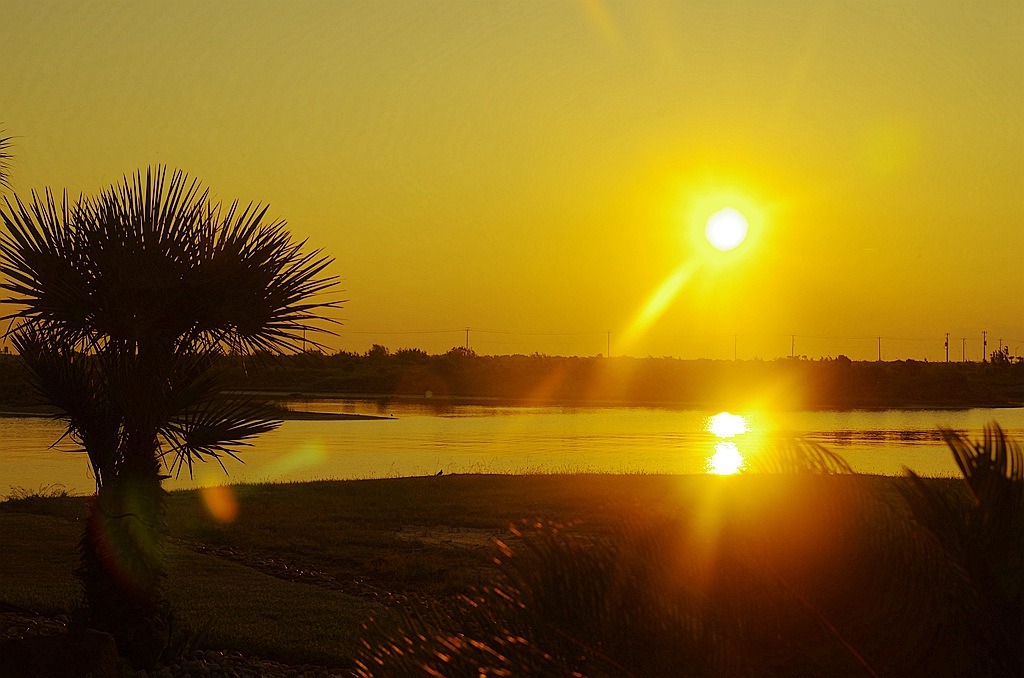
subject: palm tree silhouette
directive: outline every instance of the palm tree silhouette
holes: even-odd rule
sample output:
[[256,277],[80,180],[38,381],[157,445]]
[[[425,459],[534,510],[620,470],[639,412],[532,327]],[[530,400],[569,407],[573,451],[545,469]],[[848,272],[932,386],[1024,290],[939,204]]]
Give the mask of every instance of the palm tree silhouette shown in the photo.
[[113,633],[120,649],[138,667],[152,666],[168,643],[168,607],[162,595],[165,497],[161,481],[203,460],[234,456],[239,446],[279,425],[256,401],[223,398],[211,367],[223,354],[297,352],[305,329],[325,331],[318,319],[338,302],[316,300],[337,282],[323,273],[332,260],[293,241],[283,221],[267,221],[265,206],[211,205],[207,191],[181,172],[155,167],[71,205],[65,196],[59,205],[50,191],[26,204],[16,198],[0,208],[6,233],[0,234],[0,272],[7,278],[0,286],[12,293],[12,342],[28,365],[40,393],[61,410],[67,436],[85,450],[97,482],[80,545],[81,565],[76,573],[84,586],[88,624]]

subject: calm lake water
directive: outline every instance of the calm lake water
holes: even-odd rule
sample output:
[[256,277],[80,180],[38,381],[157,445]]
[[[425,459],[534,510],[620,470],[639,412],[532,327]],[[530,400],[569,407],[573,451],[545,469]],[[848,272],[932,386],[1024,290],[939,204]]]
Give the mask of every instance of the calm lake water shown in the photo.
[[[837,452],[859,472],[896,475],[906,467],[927,476],[956,476],[956,468],[936,429],[941,425],[978,437],[987,423],[997,420],[1016,441],[1024,440],[1024,408],[999,409],[788,412],[780,413],[735,412],[736,417],[715,417],[718,411],[641,408],[591,408],[454,406],[440,409],[413,403],[345,400],[289,403],[291,409],[378,415],[386,419],[346,421],[290,420],[239,453],[246,463],[225,459],[228,475],[215,463],[197,465],[194,478],[180,477],[168,483],[173,488],[244,482],[395,477],[449,473],[524,473],[585,472],[673,474],[724,472],[743,467],[759,448],[783,433],[800,434]],[[45,483],[59,483],[76,493],[90,493],[94,487],[85,457],[64,443],[51,448],[62,432],[61,423],[39,418],[0,417],[0,497],[14,488],[36,488]]]

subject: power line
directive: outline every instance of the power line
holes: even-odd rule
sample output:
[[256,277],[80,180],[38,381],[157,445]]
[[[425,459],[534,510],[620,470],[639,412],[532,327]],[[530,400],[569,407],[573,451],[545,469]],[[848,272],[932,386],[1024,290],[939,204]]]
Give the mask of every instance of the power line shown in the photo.
[[595,336],[609,333],[611,330],[602,332],[594,331],[564,332],[546,332],[524,331],[493,330],[479,329],[474,329],[474,332],[478,332],[486,334],[520,335],[523,336]]
[[[947,331],[940,336],[924,337],[876,335],[851,335],[787,333],[733,332],[728,334],[719,332],[679,332],[681,333],[646,334],[632,345],[622,347],[622,351],[666,350],[670,353],[693,354],[699,352],[707,356],[726,356],[728,337],[732,339],[732,360],[738,360],[738,345],[740,336],[750,342],[748,351],[754,355],[767,351],[769,356],[783,347],[771,348],[771,341],[785,337],[790,339],[790,357],[796,357],[795,345],[797,337],[805,342],[803,353],[829,355],[836,353],[865,356],[869,350],[867,342],[871,341],[875,360],[882,361],[882,341],[898,345],[889,349],[890,359],[911,359],[916,355],[931,355],[949,363],[951,334]],[[612,329],[579,331],[547,331],[503,329],[486,329],[464,326],[460,328],[442,328],[407,330],[391,329],[364,330],[344,329],[337,334],[341,337],[373,336],[386,337],[434,336],[464,334],[463,344],[468,351],[470,344],[470,329],[485,338],[476,340],[478,350],[513,343],[527,347],[532,343],[537,349],[551,351],[550,342],[539,342],[539,338],[563,338],[598,337],[602,335],[605,340],[605,355],[611,355],[610,344]],[[1005,345],[1016,354],[1024,339],[1000,338],[1000,351]],[[982,362],[987,360],[987,330],[982,332]],[[966,336],[962,336],[961,360],[966,362]],[[576,351],[580,345],[565,343],[560,350]],[[496,337],[507,337],[509,341],[496,341]],[[663,349],[655,349],[660,341]]]
[[445,334],[460,333],[464,331],[461,327],[457,329],[437,330],[408,330],[404,331],[380,330],[344,330],[338,334],[379,335],[409,335],[432,334]]

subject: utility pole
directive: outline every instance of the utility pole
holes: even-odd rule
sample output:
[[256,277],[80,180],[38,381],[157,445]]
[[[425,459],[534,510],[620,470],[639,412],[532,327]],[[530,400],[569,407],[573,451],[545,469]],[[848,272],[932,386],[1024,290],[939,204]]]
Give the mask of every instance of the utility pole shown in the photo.
[[465,348],[468,353],[469,347],[469,334],[470,328],[466,326],[465,331]]
[[962,338],[962,362],[966,362],[966,361],[965,354],[966,356],[965,348],[966,338]]
[[795,334],[791,334],[791,354],[790,356],[791,358],[795,357]]
[[610,329],[606,334],[606,357],[610,357]]
[[945,340],[944,344],[945,348],[945,362],[948,363],[949,361],[949,332],[945,332]]
[[987,331],[983,331],[983,343],[982,362],[987,362]]
[[879,335],[878,340],[878,359],[877,357],[878,362],[882,362],[881,345],[881,338]]

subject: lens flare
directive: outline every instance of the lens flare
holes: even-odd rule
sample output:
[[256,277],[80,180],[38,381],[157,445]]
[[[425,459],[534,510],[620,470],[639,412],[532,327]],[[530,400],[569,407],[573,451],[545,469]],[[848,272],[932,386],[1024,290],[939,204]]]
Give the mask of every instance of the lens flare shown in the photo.
[[233,490],[226,485],[202,487],[199,491],[201,500],[204,508],[213,519],[223,523],[233,522],[238,517],[238,502]]
[[323,463],[327,458],[326,448],[321,440],[315,438],[301,442],[288,453],[279,457],[265,468],[266,477],[273,480],[284,480],[295,479],[303,474],[308,474]]

